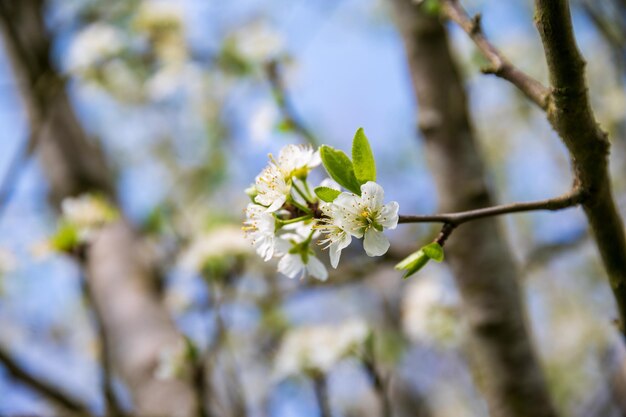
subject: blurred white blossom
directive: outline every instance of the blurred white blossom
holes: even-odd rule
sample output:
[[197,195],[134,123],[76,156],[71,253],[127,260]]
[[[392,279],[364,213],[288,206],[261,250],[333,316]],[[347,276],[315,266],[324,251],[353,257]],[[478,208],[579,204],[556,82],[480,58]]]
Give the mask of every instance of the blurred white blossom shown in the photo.
[[180,264],[185,268],[197,271],[201,270],[206,263],[213,259],[220,259],[229,256],[245,254],[250,253],[250,245],[241,233],[240,228],[230,225],[226,225],[211,230],[196,237],[180,257]]
[[352,319],[336,325],[326,325],[304,326],[290,330],[285,337],[280,347],[275,360],[275,376],[280,379],[299,373],[312,371],[327,372],[339,361],[350,354],[365,341],[369,334],[369,328],[363,320],[357,319]]
[[265,102],[256,108],[251,117],[249,123],[249,129],[251,138],[254,142],[261,143],[265,142],[267,140],[277,123],[279,118],[279,114],[276,106],[269,102]]
[[443,274],[423,275],[412,281],[408,288],[402,301],[402,325],[405,332],[410,338],[423,342],[447,343],[456,341],[461,328],[459,321],[458,311],[459,303],[458,296],[453,287]]
[[166,30],[180,29],[183,25],[184,10],[179,2],[163,0],[144,0],[139,7],[134,20],[135,28],[141,31],[152,32]]
[[257,64],[261,64],[277,58],[285,51],[285,42],[283,37],[265,23],[261,21],[255,21],[242,28],[234,34],[235,47],[238,54],[247,61]]
[[69,50],[68,65],[71,71],[83,72],[95,66],[103,63],[119,54],[125,46],[125,39],[123,33],[115,27],[106,23],[98,22],[90,25],[80,31],[73,40]]
[[184,378],[190,369],[190,361],[192,358],[190,344],[184,339],[180,339],[177,343],[163,348],[159,353],[159,358],[157,366],[154,372],[154,376],[158,379],[169,379]]

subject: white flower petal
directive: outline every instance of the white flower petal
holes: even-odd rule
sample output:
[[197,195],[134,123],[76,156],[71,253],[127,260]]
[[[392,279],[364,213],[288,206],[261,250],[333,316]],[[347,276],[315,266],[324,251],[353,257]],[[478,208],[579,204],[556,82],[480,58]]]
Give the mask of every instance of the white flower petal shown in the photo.
[[378,211],[382,207],[384,199],[384,191],[382,187],[376,183],[371,181],[369,181],[361,186],[361,198],[366,207],[371,211]]
[[329,247],[329,252],[331,264],[336,270],[340,259],[341,251],[347,247],[351,243],[352,237],[347,233],[343,233],[338,240],[332,243]]
[[371,257],[376,256],[380,256],[387,252],[390,245],[388,240],[383,233],[373,228],[366,230],[363,245],[367,255]]
[[278,262],[278,272],[282,273],[290,278],[295,278],[299,275],[304,271],[305,267],[299,254],[287,254]]
[[385,228],[390,229],[395,229],[397,225],[398,221],[398,216],[399,204],[395,201],[384,205],[379,214],[377,220],[377,222]]
[[328,273],[326,268],[322,262],[316,257],[311,254],[308,259],[307,268],[308,273],[312,276],[322,281],[326,281],[328,277]]
[[283,194],[282,196],[277,197],[266,210],[268,212],[274,212],[278,210],[282,207],[286,200],[286,198]]

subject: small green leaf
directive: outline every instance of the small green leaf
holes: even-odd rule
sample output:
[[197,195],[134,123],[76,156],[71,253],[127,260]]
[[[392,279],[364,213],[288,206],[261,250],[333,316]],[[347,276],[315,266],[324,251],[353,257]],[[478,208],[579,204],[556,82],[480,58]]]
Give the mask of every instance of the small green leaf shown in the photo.
[[329,203],[334,201],[341,193],[341,191],[328,187],[320,186],[314,189],[315,194],[322,200]]
[[406,272],[402,279],[406,279],[417,272],[426,265],[431,258],[426,255],[422,248],[407,257],[395,266],[395,269],[400,270],[405,270]]
[[325,168],[331,178],[339,184],[350,191],[358,195],[361,195],[360,184],[357,179],[354,172],[353,164],[344,152],[335,149],[326,145],[320,146],[320,155]]
[[439,16],[441,13],[441,7],[440,0],[424,0],[422,4],[423,9],[426,13],[427,14],[434,17]]
[[425,255],[434,260],[437,262],[441,262],[444,258],[444,254],[442,246],[438,242],[433,242],[421,248]]
[[50,242],[50,246],[55,250],[61,252],[69,252],[75,248],[79,243],[78,231],[75,226],[67,222],[62,222],[59,226],[55,234],[51,237]]
[[359,128],[354,136],[352,148],[352,157],[355,175],[358,181],[363,184],[369,181],[376,181],[376,169],[374,157],[368,140],[364,132],[363,128]]

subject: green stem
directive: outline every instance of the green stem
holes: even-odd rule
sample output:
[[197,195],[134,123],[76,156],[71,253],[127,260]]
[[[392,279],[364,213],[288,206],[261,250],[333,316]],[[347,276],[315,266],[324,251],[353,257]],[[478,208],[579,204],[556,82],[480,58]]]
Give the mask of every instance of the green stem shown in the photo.
[[279,218],[277,218],[277,222],[281,225],[286,225],[295,223],[313,218],[313,214],[308,214],[303,216],[291,219],[284,220]]
[[[297,186],[296,182],[292,180],[292,186],[307,202],[312,203],[313,203],[312,199],[311,199],[310,195],[309,195],[305,193]],[[303,181],[305,185],[305,188],[306,186],[308,190],[308,186],[306,185],[306,181]]]

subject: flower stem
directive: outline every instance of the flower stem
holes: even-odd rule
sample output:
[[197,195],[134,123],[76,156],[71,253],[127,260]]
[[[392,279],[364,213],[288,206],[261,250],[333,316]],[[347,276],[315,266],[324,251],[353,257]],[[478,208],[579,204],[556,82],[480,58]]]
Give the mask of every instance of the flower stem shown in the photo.
[[279,218],[277,218],[278,223],[281,225],[286,225],[295,223],[313,218],[313,214],[308,214],[303,216],[291,219],[284,220]]

